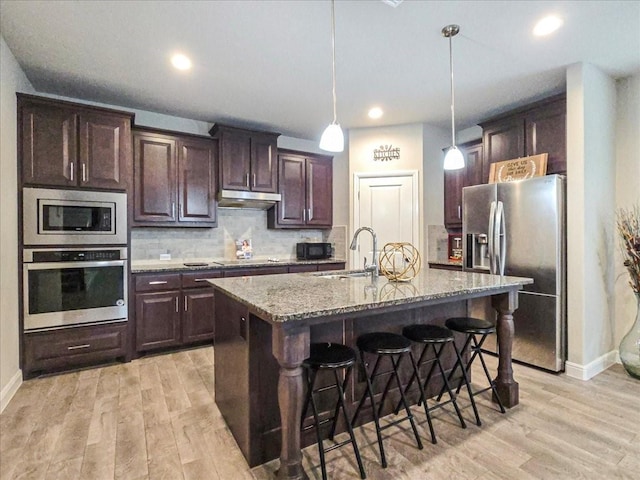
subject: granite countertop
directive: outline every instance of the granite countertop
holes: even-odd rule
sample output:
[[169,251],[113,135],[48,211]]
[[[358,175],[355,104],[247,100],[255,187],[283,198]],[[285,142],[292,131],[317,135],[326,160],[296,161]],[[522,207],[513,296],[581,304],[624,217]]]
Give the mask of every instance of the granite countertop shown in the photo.
[[353,277],[343,278],[322,272],[313,273],[214,279],[208,280],[214,287],[247,306],[260,317],[272,323],[277,323],[359,312],[398,305],[435,301],[440,299],[497,293],[519,288],[523,285],[533,283],[533,279],[518,277],[502,277],[494,275],[433,269],[424,269],[410,282],[389,282],[383,275],[372,281],[371,277]]
[[305,260],[270,258],[262,258],[235,260],[216,259],[206,258],[190,258],[186,259],[158,260],[133,260],[131,263],[131,273],[146,273],[172,271],[184,271],[237,268],[246,267],[284,266],[313,264],[342,263],[346,260],[334,258],[319,260]]

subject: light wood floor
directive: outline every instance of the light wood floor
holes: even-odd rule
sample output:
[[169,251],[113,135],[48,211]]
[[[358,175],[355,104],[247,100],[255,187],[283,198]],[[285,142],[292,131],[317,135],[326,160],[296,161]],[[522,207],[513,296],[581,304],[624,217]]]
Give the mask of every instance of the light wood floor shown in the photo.
[[[273,478],[278,461],[250,470],[215,405],[213,391],[213,349],[209,347],[137,360],[133,362],[26,381],[0,417],[0,479],[111,479],[224,480]],[[481,399],[480,413],[485,425],[478,427],[471,423],[470,407],[466,401],[464,412],[470,426],[463,431],[449,411],[436,411],[434,421],[439,444],[431,445],[420,409],[414,408],[426,448],[417,450],[407,428],[392,428],[385,431],[389,468],[381,469],[372,425],[356,430],[369,479],[495,479],[516,480],[539,479],[638,479],[640,470],[640,382],[631,380],[618,364],[587,383],[515,365],[516,378],[520,383],[521,404],[503,416],[485,399]],[[349,445],[327,455],[329,476],[335,479],[359,479]],[[311,478],[321,478],[315,446],[304,450],[304,464]],[[489,359],[493,369],[496,359]]]

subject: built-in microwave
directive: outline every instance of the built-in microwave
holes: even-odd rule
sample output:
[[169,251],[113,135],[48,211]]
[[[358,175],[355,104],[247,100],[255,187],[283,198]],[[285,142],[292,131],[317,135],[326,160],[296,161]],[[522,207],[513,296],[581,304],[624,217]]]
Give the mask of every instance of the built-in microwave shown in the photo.
[[25,246],[58,245],[86,245],[103,244],[123,245],[127,243],[127,198],[125,193],[114,192],[32,188],[25,187],[23,191],[23,241]]

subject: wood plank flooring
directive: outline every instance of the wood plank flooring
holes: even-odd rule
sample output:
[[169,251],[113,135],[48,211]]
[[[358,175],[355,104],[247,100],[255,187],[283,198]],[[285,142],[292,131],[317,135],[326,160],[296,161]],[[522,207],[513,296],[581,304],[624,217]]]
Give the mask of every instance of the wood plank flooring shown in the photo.
[[[273,477],[279,462],[275,461],[250,470],[216,407],[213,388],[213,348],[207,347],[140,359],[132,362],[26,381],[0,417],[0,479],[166,480],[265,480]],[[530,480],[535,479],[637,479],[640,471],[640,383],[628,377],[619,364],[586,383],[560,375],[553,375],[516,365],[515,375],[520,384],[521,404],[502,416],[485,397],[479,399],[483,427],[472,424],[472,413],[465,396],[461,397],[469,427],[461,430],[451,409],[434,411],[437,445],[430,444],[424,416],[419,407],[414,407],[425,449],[417,450],[408,428],[395,427],[385,431],[388,469],[380,468],[374,428],[371,424],[356,430],[368,479],[478,479]],[[327,454],[329,477],[335,479],[359,479],[351,448],[347,446]],[[311,479],[321,479],[316,447],[304,449],[304,465]],[[492,370],[497,362],[489,356]]]

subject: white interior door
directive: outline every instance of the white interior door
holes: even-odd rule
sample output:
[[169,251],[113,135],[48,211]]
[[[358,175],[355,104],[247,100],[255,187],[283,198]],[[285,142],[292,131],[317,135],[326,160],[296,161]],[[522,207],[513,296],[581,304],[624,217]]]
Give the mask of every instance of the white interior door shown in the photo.
[[[388,242],[410,242],[420,250],[419,225],[419,212],[418,177],[417,171],[412,172],[386,172],[380,175],[364,174],[355,174],[354,183],[354,219],[352,234],[360,227],[367,226],[373,228],[377,236],[379,251]],[[366,257],[367,264],[371,262],[374,255],[371,235],[367,232],[362,232],[359,237],[358,242],[359,247],[355,252],[351,252],[351,269],[362,268]]]

